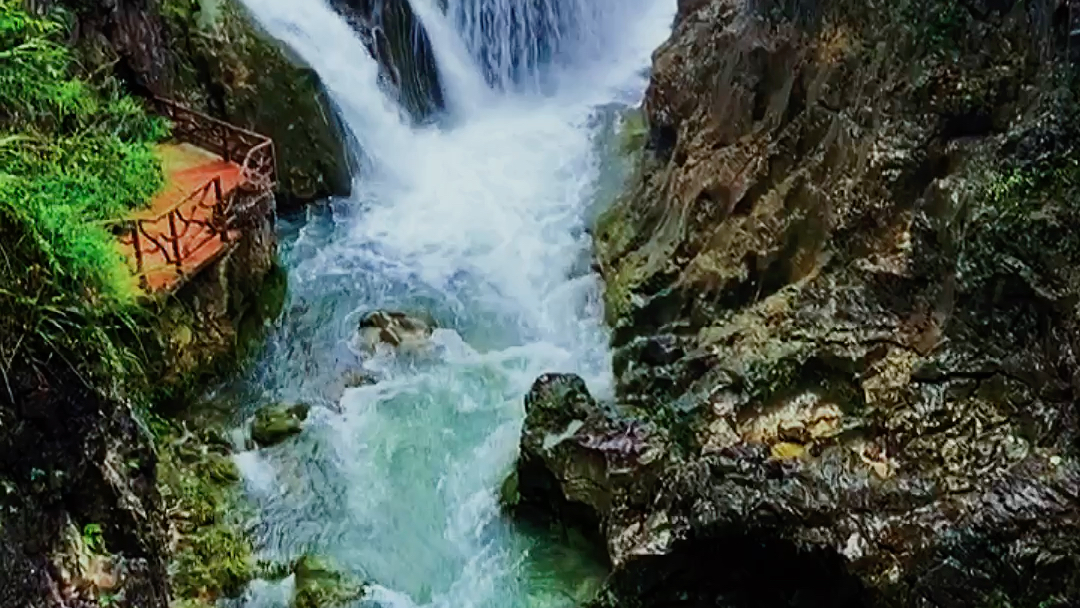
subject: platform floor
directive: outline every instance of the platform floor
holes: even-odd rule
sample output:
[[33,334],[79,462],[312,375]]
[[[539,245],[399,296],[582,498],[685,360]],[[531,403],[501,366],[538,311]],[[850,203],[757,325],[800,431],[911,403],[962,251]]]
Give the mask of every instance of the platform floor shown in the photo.
[[[132,215],[132,219],[150,220],[163,214],[204,186],[216,177],[220,177],[222,194],[227,195],[240,184],[241,167],[194,145],[183,143],[158,144],[155,152],[161,161],[166,183],[153,199],[151,206]],[[209,230],[192,223],[186,230],[179,224],[176,229],[183,232],[180,241],[182,263],[181,272],[167,262],[161,251],[146,253],[150,246],[143,240],[143,272],[149,292],[169,291],[186,276],[193,275],[215,259],[227,246],[218,238],[207,239]],[[185,219],[210,220],[211,210],[199,204],[202,200],[209,206],[215,198],[211,189],[203,200],[197,194],[193,199],[182,204],[180,210]],[[143,222],[144,229],[152,234],[170,234],[168,218],[164,217],[153,222]],[[129,245],[126,252],[134,269],[135,261],[133,245]]]

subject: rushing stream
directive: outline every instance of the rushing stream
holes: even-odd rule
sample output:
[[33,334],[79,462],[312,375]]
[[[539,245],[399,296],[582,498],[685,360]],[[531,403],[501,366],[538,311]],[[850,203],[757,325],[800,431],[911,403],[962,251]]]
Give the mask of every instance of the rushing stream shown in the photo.
[[[513,465],[523,414],[522,397],[536,376],[549,371],[579,372],[599,396],[611,390],[607,334],[601,320],[598,279],[589,272],[588,223],[599,202],[610,196],[611,107],[639,100],[650,53],[668,33],[675,0],[450,0],[444,13],[437,0],[411,0],[435,51],[448,109],[432,123],[416,127],[378,83],[378,68],[353,30],[320,0],[244,0],[261,24],[318,70],[354,139],[361,164],[353,195],[281,224],[282,256],[291,277],[286,311],[258,367],[240,388],[252,413],[261,403],[305,401],[315,406],[305,432],[282,445],[238,455],[251,499],[259,509],[258,540],[265,556],[285,560],[306,552],[327,555],[374,586],[362,606],[508,607],[572,606],[600,583],[605,567],[571,538],[545,530],[525,530],[499,513],[499,487]],[[377,308],[429,312],[437,321],[438,358],[427,362],[361,357],[351,341],[361,314]],[[246,608],[285,606],[289,581],[280,584],[256,583],[241,604]],[[342,376],[361,365],[383,379],[373,386],[342,389]]]

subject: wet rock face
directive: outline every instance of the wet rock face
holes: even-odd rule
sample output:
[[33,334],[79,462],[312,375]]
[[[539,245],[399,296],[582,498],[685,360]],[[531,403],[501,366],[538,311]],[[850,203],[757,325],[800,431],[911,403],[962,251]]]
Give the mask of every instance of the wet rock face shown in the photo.
[[421,121],[444,108],[444,97],[434,53],[429,37],[407,0],[332,0],[331,4],[361,35],[369,51],[382,67],[382,74],[391,88],[398,93],[399,100],[415,119]]
[[295,586],[290,608],[332,608],[347,605],[363,596],[364,592],[363,586],[348,576],[337,570],[329,560],[314,555],[304,555],[293,564],[292,571],[295,578]]
[[519,500],[518,508],[552,514],[568,523],[580,526],[591,532],[606,532],[611,560],[618,565],[631,555],[650,552],[651,548],[638,542],[654,543],[656,539],[643,534],[627,539],[618,533],[626,523],[621,517],[634,517],[629,505],[645,500],[655,492],[667,454],[666,439],[653,425],[634,419],[621,420],[595,402],[580,377],[567,374],[547,374],[537,379],[526,397],[526,417],[517,472]]
[[[878,6],[855,1],[799,2],[680,1],[674,34],[654,55],[654,72],[643,106],[649,130],[627,193],[596,226],[598,264],[606,280],[606,313],[614,328],[616,404],[607,411],[574,391],[534,387],[522,441],[522,497],[528,472],[564,497],[589,506],[617,569],[604,602],[612,605],[963,606],[1073,602],[1080,598],[1080,489],[1077,334],[1079,241],[1060,227],[1080,225],[1076,104],[1055,95],[1066,39],[1060,2],[944,3],[909,0]],[[626,429],[635,417],[653,426],[647,437],[664,437],[665,457],[622,477],[581,440],[581,431]],[[772,566],[794,574],[789,585],[769,584],[761,571]],[[545,448],[544,438],[568,435],[569,440]],[[738,547],[744,559],[734,559],[723,548]]]
[[[0,605],[13,607],[96,606],[101,596],[123,594],[124,601],[116,605],[166,608],[169,599],[166,554],[167,540],[162,500],[154,484],[155,453],[150,440],[133,417],[131,403],[90,390],[76,374],[65,367],[12,368],[8,378],[9,393],[0,398]],[[86,530],[96,529],[94,550],[88,550],[81,538]]]

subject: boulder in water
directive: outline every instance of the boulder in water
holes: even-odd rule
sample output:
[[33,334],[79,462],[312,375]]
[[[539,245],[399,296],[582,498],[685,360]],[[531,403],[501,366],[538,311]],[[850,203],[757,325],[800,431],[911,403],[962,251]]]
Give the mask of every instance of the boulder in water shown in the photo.
[[364,588],[362,584],[340,571],[326,558],[309,555],[305,555],[294,562],[292,569],[296,581],[290,608],[330,608],[343,605],[364,596]]
[[653,494],[653,487],[658,484],[667,453],[667,440],[652,425],[635,420],[622,419],[595,401],[581,378],[571,374],[545,374],[536,380],[525,398],[526,419],[521,438],[521,456],[517,466],[516,501],[507,505],[532,516],[553,516],[562,522],[589,532],[598,532],[601,520],[609,516],[616,496],[627,497]]
[[359,324],[359,336],[362,348],[374,352],[380,344],[387,344],[397,352],[404,354],[420,354],[430,350],[434,321],[398,312],[377,310],[363,316]]
[[279,404],[264,408],[257,413],[251,425],[251,437],[259,447],[267,447],[276,445],[301,432],[311,406],[306,404],[284,405]]

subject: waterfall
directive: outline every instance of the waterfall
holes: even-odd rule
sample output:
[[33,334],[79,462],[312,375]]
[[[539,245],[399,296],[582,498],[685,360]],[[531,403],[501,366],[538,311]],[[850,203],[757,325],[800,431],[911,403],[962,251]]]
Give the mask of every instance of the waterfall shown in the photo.
[[[578,372],[598,395],[608,394],[611,379],[607,329],[602,325],[599,278],[589,273],[588,212],[604,180],[599,179],[606,143],[597,117],[613,102],[635,103],[644,88],[643,68],[670,26],[675,0],[447,0],[410,0],[429,41],[447,104],[441,121],[415,124],[356,30],[323,0],[243,0],[263,26],[317,70],[366,160],[358,175],[354,194],[300,218],[281,220],[282,257],[291,275],[288,307],[255,371],[232,389],[244,398],[247,416],[269,401],[305,401],[315,406],[305,432],[287,444],[239,455],[249,495],[260,511],[259,545],[266,558],[286,560],[308,550],[326,554],[375,585],[369,601],[379,606],[504,608],[573,606],[598,585],[604,574],[603,561],[545,530],[526,530],[501,516],[497,491],[514,462],[523,415],[522,397],[536,376],[549,371]],[[360,355],[351,343],[359,316],[376,308],[425,311],[437,320],[435,360],[409,361]],[[280,589],[258,584],[240,604],[246,608],[282,608]],[[360,367],[381,377],[376,385],[342,390],[342,374]]]
[[552,70],[604,54],[604,50],[626,34],[622,29],[628,17],[639,3],[616,0],[449,0],[448,13],[459,29],[469,49],[484,71],[486,79],[493,87],[539,91],[546,88]]

